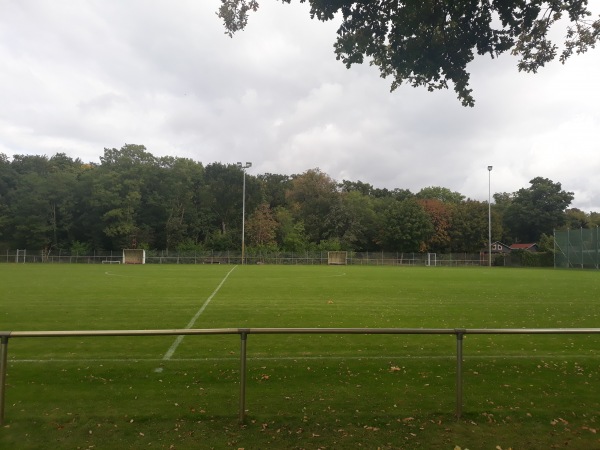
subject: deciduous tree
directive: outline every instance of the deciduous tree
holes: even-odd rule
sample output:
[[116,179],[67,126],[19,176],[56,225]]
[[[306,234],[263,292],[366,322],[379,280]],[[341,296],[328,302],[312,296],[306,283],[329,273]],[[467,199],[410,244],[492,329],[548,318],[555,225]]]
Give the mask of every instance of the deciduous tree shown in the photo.
[[417,201],[421,205],[428,216],[433,228],[433,232],[427,242],[427,250],[434,252],[449,252],[451,239],[449,233],[452,221],[452,205],[443,202],[437,199],[421,199]]
[[426,250],[426,243],[430,238],[434,230],[433,226],[427,214],[419,203],[414,198],[401,201],[391,200],[384,211],[381,224],[380,239],[381,245],[384,250],[392,251],[411,252],[420,252]]
[[590,224],[589,217],[585,212],[577,208],[570,208],[565,211],[566,228],[567,227],[571,229],[588,228]]
[[275,245],[276,243],[276,232],[279,225],[275,219],[272,211],[268,203],[262,203],[250,216],[246,222],[246,231],[248,240],[251,246],[262,248]]
[[531,187],[521,189],[515,193],[511,203],[506,209],[503,220],[510,230],[515,239],[522,242],[536,242],[543,233],[551,235],[554,229],[565,224],[565,211],[574,198],[574,194],[563,190],[561,184],[542,177],[536,177],[530,181]]
[[358,251],[370,251],[376,248],[376,239],[377,219],[374,204],[375,199],[367,195],[363,194],[358,190],[350,190],[352,191],[340,193],[338,200],[334,205],[325,220],[325,224],[327,229],[326,234],[328,239],[334,239],[338,241],[342,249]]
[[[451,241],[451,252],[478,252],[487,245],[488,239],[488,203],[470,200],[466,201],[454,206],[452,218],[452,226],[449,233]],[[494,226],[492,232],[492,242],[498,234]]]
[[321,239],[326,238],[325,232],[326,228],[324,220],[329,214],[336,201],[337,195],[337,184],[333,179],[317,168],[308,170],[302,174],[293,177],[290,188],[286,193],[286,198],[290,208],[297,222],[303,222],[307,236],[311,242],[318,243]]

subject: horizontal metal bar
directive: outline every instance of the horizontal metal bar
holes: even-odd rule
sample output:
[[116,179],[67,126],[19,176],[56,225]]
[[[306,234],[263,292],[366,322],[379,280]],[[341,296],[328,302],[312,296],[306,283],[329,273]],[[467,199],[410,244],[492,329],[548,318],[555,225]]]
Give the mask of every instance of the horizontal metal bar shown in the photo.
[[6,336],[12,338],[43,337],[84,337],[121,336],[150,336],[173,335],[201,335],[260,334],[362,334],[373,335],[377,334],[430,335],[434,334],[445,335],[470,334],[600,334],[600,328],[551,328],[537,329],[533,328],[505,329],[465,329],[401,328],[221,328],[217,329],[173,329],[151,330],[88,330],[56,331],[22,331],[0,332],[0,336]]
[[244,331],[250,334],[455,334],[455,329],[436,329],[414,328],[249,328]]
[[540,329],[532,328],[524,328],[522,329],[468,329],[464,330],[464,334],[600,334],[600,328],[538,328]]
[[91,337],[114,336],[153,336],[176,335],[226,335],[237,334],[242,335],[240,420],[243,421],[245,413],[245,381],[246,335],[251,334],[352,334],[359,335],[373,334],[434,335],[456,335],[457,341],[457,400],[456,415],[460,418],[462,411],[462,341],[465,334],[499,334],[600,334],[600,328],[554,328],[534,329],[530,328],[512,329],[466,329],[462,328],[446,329],[406,328],[222,328],[220,329],[180,329],[146,330],[112,330],[46,331],[0,331],[1,348],[0,361],[0,426],[4,423],[5,384],[7,364],[7,346],[9,338],[46,337]]
[[91,337],[114,336],[153,336],[176,335],[205,335],[228,334],[240,334],[239,328],[231,329],[224,328],[220,329],[174,329],[152,330],[94,330],[52,331],[14,331],[9,334],[10,338],[47,337]]

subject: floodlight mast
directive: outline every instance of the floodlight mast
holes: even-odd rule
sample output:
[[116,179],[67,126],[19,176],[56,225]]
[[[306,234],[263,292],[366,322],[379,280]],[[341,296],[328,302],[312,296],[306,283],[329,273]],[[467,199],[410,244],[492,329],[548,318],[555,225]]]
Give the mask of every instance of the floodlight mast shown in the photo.
[[243,174],[243,186],[242,219],[242,232],[241,249],[242,249],[241,260],[242,266],[245,262],[245,197],[246,199],[245,190],[245,185],[246,185],[245,181],[246,169],[252,167],[252,163],[247,161],[244,165],[242,162],[237,162],[237,166],[242,170]]
[[488,252],[488,266],[491,267],[491,260],[492,256],[491,249],[491,172],[494,167],[490,165],[487,167],[488,171],[488,247],[489,245]]

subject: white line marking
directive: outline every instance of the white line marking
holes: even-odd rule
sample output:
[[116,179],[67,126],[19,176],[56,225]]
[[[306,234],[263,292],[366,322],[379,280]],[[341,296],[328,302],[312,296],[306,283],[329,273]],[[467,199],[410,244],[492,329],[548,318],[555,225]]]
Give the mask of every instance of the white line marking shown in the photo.
[[[194,325],[196,321],[203,312],[220,289],[223,285],[229,276],[237,266],[234,266],[226,275],[210,296],[208,298],[194,316],[185,328],[186,329],[191,329]],[[162,360],[169,360],[175,352],[178,347],[182,341],[184,337],[183,335],[179,335],[163,357]]]

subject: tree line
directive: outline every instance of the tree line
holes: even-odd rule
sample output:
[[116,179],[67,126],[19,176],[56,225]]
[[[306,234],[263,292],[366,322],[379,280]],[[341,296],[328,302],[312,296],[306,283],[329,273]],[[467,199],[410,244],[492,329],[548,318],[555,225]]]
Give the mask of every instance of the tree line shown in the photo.
[[[205,165],[192,159],[167,156],[155,157],[142,145],[127,144],[119,149],[105,149],[99,164],[83,162],[59,152],[51,157],[35,155],[15,155],[11,159],[0,153],[0,247],[38,249],[54,253],[60,250],[82,254],[96,250],[118,250],[124,248],[142,248],[174,251],[235,250],[241,249],[243,171],[235,164],[212,163]],[[431,186],[414,193],[406,189],[380,189],[361,181],[337,181],[318,169],[310,169],[300,174],[286,175],[269,173],[257,175],[246,174],[246,195],[245,242],[248,250],[288,251],[327,250],[415,252],[478,252],[486,247],[488,239],[488,203],[470,199],[443,187]],[[508,244],[519,242],[548,243],[554,229],[599,226],[600,214],[569,208],[574,196],[562,189],[561,184],[538,176],[526,187],[512,193],[496,193],[491,208],[492,238]]]

